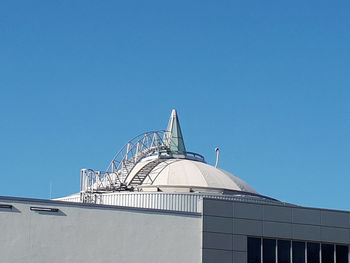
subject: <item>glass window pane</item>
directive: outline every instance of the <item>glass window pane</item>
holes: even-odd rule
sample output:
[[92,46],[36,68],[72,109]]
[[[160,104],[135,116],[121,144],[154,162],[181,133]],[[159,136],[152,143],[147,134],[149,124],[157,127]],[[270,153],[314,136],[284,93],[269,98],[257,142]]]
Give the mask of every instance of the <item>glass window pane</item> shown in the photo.
[[318,243],[307,243],[307,262],[310,263],[319,263],[320,261],[320,256],[319,252],[320,248],[320,244]]
[[248,263],[261,263],[261,239],[259,238],[254,238],[248,237]]
[[334,263],[334,245],[332,244],[322,244],[321,247],[322,263]]
[[305,263],[305,243],[303,242],[297,242],[293,241],[292,246],[292,253],[293,263]]
[[339,263],[348,263],[348,246],[344,246],[338,245],[336,247],[336,262]]
[[282,240],[278,240],[278,263],[290,263],[290,247],[291,243],[290,241]]
[[276,261],[276,240],[272,239],[263,239],[263,263],[275,263]]

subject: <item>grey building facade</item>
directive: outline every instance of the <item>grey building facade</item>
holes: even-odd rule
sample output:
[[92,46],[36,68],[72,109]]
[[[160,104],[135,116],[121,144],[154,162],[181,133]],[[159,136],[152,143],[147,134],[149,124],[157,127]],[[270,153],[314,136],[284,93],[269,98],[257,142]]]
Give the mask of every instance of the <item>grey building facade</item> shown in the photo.
[[169,210],[74,203],[58,201],[0,197],[0,248],[1,262],[176,262],[280,262],[349,262],[350,228],[350,212],[300,207],[283,204],[260,204],[249,202],[220,200],[204,198],[198,201],[199,212],[188,212]]
[[349,262],[350,256],[349,252],[350,236],[350,212],[301,207],[283,204],[259,204],[240,202],[232,202],[204,199],[203,216],[203,262],[319,262]]

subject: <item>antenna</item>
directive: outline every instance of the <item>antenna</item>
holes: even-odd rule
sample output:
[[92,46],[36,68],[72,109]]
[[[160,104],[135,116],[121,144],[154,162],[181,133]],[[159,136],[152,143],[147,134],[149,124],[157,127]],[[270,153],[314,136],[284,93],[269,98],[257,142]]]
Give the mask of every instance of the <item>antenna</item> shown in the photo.
[[52,182],[50,182],[50,192],[49,197],[51,200],[52,196]]
[[216,159],[215,168],[217,168],[219,160],[219,148],[217,147],[215,148],[216,154]]

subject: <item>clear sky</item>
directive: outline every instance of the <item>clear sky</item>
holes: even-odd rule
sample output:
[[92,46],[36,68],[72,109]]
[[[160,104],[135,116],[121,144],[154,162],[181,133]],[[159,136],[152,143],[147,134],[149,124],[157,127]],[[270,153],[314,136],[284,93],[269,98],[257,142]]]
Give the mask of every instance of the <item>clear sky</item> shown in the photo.
[[131,138],[148,130],[165,129],[172,107],[177,109],[187,149],[203,154],[211,165],[215,162],[215,146],[221,147],[220,167],[233,173],[247,182],[262,194],[300,205],[350,210],[350,1],[344,1],[139,1],[10,1],[0,2],[0,195],[49,198],[52,183],[52,197],[59,197],[79,191],[79,172],[81,168],[105,169],[117,151]]

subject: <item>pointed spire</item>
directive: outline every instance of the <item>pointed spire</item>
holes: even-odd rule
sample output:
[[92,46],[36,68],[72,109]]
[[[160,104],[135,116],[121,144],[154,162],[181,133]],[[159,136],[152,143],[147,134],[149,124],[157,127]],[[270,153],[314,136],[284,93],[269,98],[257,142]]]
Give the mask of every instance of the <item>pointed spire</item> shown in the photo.
[[171,151],[172,152],[176,154],[181,154],[186,155],[186,150],[182,133],[176,110],[174,109],[173,109],[170,117],[167,129],[167,137],[168,145]]

